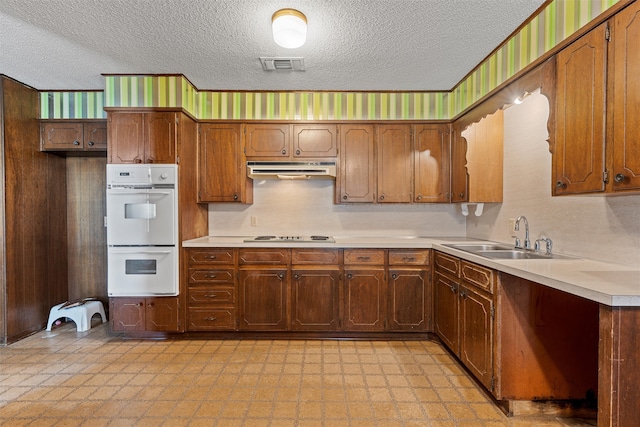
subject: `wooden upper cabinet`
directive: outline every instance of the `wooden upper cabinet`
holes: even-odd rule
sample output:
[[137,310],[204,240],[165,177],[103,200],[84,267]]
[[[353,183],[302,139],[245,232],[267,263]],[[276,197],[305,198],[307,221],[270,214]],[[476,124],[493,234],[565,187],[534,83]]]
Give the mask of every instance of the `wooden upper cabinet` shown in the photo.
[[64,120],[65,121],[45,121],[41,122],[41,151],[101,151],[103,152],[107,150],[107,126],[106,121],[102,120],[90,121],[85,122]]
[[290,129],[288,124],[244,124],[244,143],[246,156],[250,158],[290,158]]
[[377,202],[382,203],[393,203],[402,202],[407,203],[412,201],[413,165],[413,156],[411,140],[411,125],[377,125],[377,187],[378,191]]
[[146,113],[124,112],[108,112],[108,163],[148,163],[169,164],[176,163],[177,117],[175,112],[154,112]]
[[176,113],[172,112],[157,112],[153,113],[144,113],[144,125],[145,163],[167,164],[176,163],[176,158],[177,120]]
[[327,158],[336,157],[337,153],[337,125],[329,124],[326,125],[318,124],[312,125],[293,125],[292,153],[293,157],[325,157]]
[[373,203],[375,199],[375,165],[374,126],[366,123],[361,125],[340,125],[340,166],[336,186],[336,203]]
[[640,48],[640,3],[636,2],[615,16],[612,43],[614,53],[613,118],[613,148],[611,173],[609,178],[613,183],[613,191],[640,190],[640,78]]
[[335,158],[337,154],[337,124],[318,124],[300,125],[278,124],[245,124],[244,132],[246,156],[251,159],[278,160],[292,160],[308,158]]
[[455,126],[452,133],[451,144],[451,202],[464,202],[468,201],[468,179],[466,154],[467,150],[467,140],[461,136],[460,130],[455,130]]
[[466,201],[479,203],[502,202],[503,196],[503,163],[504,117],[503,110],[499,110],[492,114],[488,115],[470,126],[462,133],[467,142],[466,147],[466,168],[469,176]]
[[605,23],[586,34],[557,54],[556,110],[555,152],[553,154],[553,173],[554,195],[599,192],[605,190],[605,182],[603,174],[605,170],[605,146],[606,124],[605,115],[606,101],[607,51],[607,24]]
[[231,202],[252,203],[252,193],[251,188],[252,180],[247,179],[244,167],[245,162],[241,144],[241,124],[218,124],[202,123],[199,129],[199,177],[198,202]]
[[449,189],[449,138],[448,125],[437,125],[416,125],[414,132],[414,194],[413,201],[418,203],[435,202],[448,202],[450,198]]

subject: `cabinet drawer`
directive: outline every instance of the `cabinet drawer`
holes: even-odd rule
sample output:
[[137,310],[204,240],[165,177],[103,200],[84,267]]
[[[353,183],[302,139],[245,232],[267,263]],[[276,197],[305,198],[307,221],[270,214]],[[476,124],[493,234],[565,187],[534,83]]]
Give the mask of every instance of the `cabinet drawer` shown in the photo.
[[462,261],[461,264],[461,278],[467,283],[474,285],[491,293],[493,293],[495,277],[493,270],[488,268]]
[[213,304],[211,303],[220,304],[235,304],[235,291],[233,287],[209,287],[200,289],[196,288],[189,289],[188,296],[189,294],[189,304],[192,305]]
[[458,258],[454,257],[438,252],[436,252],[434,259],[435,268],[437,272],[451,275],[457,278],[461,277],[460,276],[460,261]]
[[385,260],[384,253],[384,249],[344,249],[344,265],[384,265]]
[[198,264],[235,264],[234,249],[204,249],[202,250],[189,250],[189,255],[188,259],[189,265]]
[[292,264],[320,264],[339,265],[339,249],[318,249],[312,248],[310,249],[292,249]]
[[234,283],[234,269],[199,269],[191,268],[189,271],[189,283],[193,285],[209,283]]
[[239,249],[239,264],[258,264],[263,265],[267,264],[276,265],[289,264],[291,257],[291,251],[288,249],[270,249],[253,248],[249,249]]
[[429,265],[430,257],[429,258],[430,250],[426,249],[422,250],[389,250],[389,265]]
[[188,313],[188,331],[203,331],[226,330],[236,330],[236,311],[232,308],[218,308],[214,309],[202,308],[189,308]]

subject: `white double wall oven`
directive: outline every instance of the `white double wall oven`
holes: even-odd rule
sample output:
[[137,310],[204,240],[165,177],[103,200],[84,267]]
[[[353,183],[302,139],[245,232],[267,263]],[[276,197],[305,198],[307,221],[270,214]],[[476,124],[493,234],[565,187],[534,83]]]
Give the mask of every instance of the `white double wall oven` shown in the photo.
[[177,165],[143,164],[130,165],[116,164],[107,164],[107,219],[108,271],[107,287],[109,296],[170,296],[178,294],[178,230]]

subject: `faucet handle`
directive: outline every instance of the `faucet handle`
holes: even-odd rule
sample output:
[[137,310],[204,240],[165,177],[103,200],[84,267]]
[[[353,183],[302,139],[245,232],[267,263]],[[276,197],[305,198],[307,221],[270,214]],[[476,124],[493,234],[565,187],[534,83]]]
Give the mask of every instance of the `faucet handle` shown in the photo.
[[515,239],[515,243],[514,247],[517,249],[521,249],[522,247],[520,240],[517,236],[513,235],[514,236],[510,236]]
[[552,247],[553,243],[551,239],[547,237],[543,236],[542,237],[538,239],[535,241],[534,250],[537,252],[541,251],[540,250],[540,242],[545,242],[546,250],[546,255],[551,255],[552,253]]

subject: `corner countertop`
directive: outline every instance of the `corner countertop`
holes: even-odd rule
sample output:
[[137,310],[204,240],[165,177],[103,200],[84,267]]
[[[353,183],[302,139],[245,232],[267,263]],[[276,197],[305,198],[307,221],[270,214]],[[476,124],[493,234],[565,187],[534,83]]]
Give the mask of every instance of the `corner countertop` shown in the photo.
[[224,247],[282,247],[293,248],[308,247],[331,248],[378,248],[391,249],[414,248],[433,249],[518,277],[533,281],[555,289],[609,306],[640,306],[640,268],[614,264],[583,258],[569,256],[568,258],[543,260],[495,260],[444,245],[474,241],[478,243],[486,241],[462,237],[398,236],[391,237],[383,236],[334,236],[335,243],[299,242],[276,243],[244,242],[249,236],[206,236],[182,242],[182,246],[191,248]]

